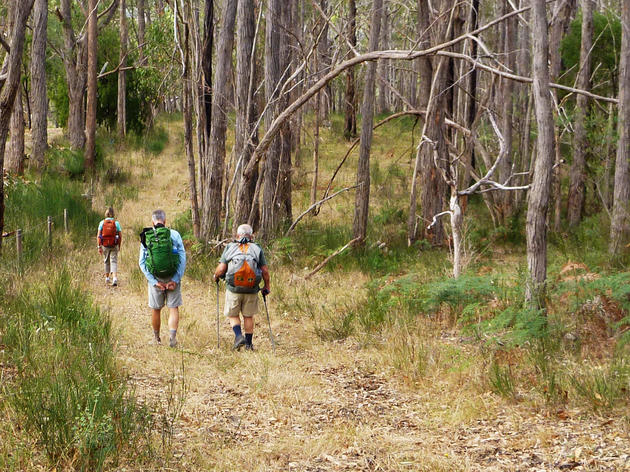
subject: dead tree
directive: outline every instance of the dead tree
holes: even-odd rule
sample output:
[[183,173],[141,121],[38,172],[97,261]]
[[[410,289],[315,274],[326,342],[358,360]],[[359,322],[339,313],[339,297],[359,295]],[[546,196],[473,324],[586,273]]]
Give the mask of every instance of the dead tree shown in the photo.
[[621,18],[622,30],[621,58],[619,69],[619,81],[618,142],[615,169],[613,205],[610,234],[609,253],[613,255],[618,255],[626,243],[630,232],[630,216],[628,206],[630,199],[630,2],[624,1],[622,5],[622,14]]
[[532,33],[533,55],[533,92],[538,133],[537,142],[537,153],[531,185],[528,196],[527,220],[526,224],[527,258],[529,274],[526,286],[526,297],[531,307],[539,308],[544,306],[545,288],[547,264],[547,215],[549,207],[552,170],[555,153],[554,123],[552,113],[552,106],[549,83],[550,79],[548,62],[549,46],[547,29],[546,0],[533,0],[533,24]]
[[[26,27],[26,23],[33,6],[33,0],[15,0],[15,5],[9,10],[9,14],[13,16],[11,22],[13,26],[10,31],[10,39],[0,72],[0,236],[4,230],[4,212],[5,208],[4,197],[4,157],[10,119],[17,91],[20,85],[21,69]],[[0,237],[0,251],[2,246],[2,237]]]
[[[360,244],[364,243],[367,234],[370,188],[370,173],[369,162],[373,132],[374,98],[377,62],[370,62],[367,67],[361,112],[362,116],[361,136],[359,158],[357,169],[357,183],[358,187],[355,194],[355,204],[353,230],[354,239],[358,239]],[[378,49],[383,4],[382,0],[373,0],[372,12],[368,50],[373,51]]]
[[[472,169],[468,170],[476,182],[464,189],[459,189],[459,175],[460,163],[464,163],[464,171],[468,164],[461,160],[459,155],[450,155],[449,163],[444,172],[441,172],[441,176],[450,189],[449,210],[436,214],[432,219],[430,227],[436,224],[440,216],[448,214],[450,218],[450,224],[452,233],[453,255],[453,277],[457,278],[461,275],[462,267],[463,239],[463,213],[461,200],[473,194],[494,191],[500,191],[507,194],[511,191],[528,189],[529,185],[519,186],[510,186],[494,179],[494,175],[501,166],[508,153],[507,142],[504,137],[492,114],[489,113],[489,120],[499,142],[499,151],[497,157],[490,165],[485,175],[477,177]],[[424,135],[418,147],[426,146],[430,149],[436,161],[440,158],[438,150],[437,143],[429,141]],[[482,155],[488,152],[482,148],[475,131],[471,131],[467,137],[471,146],[475,146]],[[506,183],[513,179],[514,173],[504,177]],[[436,165],[437,170],[442,168],[436,164]],[[488,158],[488,162],[492,161]]]
[[48,147],[47,140],[47,120],[48,102],[46,86],[46,50],[47,34],[48,0],[35,0],[33,12],[33,34],[31,56],[31,87],[32,109],[32,143],[31,164],[40,171],[44,165],[44,156]]

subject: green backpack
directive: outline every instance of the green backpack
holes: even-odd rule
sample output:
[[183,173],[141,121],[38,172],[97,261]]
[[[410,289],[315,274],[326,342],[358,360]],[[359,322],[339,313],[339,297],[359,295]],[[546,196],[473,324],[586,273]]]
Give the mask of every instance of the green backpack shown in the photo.
[[165,227],[157,227],[145,232],[145,244],[148,252],[148,256],[146,260],[146,266],[150,273],[159,278],[168,278],[174,275],[177,271],[179,263],[179,255],[173,252],[173,247],[171,238],[170,229]]

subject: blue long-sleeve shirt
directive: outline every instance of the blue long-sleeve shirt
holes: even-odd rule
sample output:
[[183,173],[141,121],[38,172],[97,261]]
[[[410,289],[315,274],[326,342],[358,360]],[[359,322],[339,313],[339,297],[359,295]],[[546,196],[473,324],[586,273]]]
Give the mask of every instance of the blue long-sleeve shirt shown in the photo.
[[[179,263],[177,271],[171,279],[178,284],[180,283],[184,273],[186,265],[186,254],[181,235],[175,230],[171,229],[170,231],[173,248],[173,251],[179,255]],[[147,279],[149,285],[153,286],[157,284],[158,282],[157,278],[149,272],[146,266],[146,260],[148,256],[148,251],[141,243],[140,247],[139,260],[139,266]]]

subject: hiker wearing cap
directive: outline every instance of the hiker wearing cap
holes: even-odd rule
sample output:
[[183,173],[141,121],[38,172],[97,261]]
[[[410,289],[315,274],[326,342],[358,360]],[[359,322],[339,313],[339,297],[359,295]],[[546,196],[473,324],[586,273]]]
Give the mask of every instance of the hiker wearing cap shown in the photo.
[[161,310],[165,304],[169,310],[168,326],[169,330],[169,346],[174,348],[177,344],[176,336],[179,322],[179,312],[178,308],[182,305],[181,282],[186,266],[186,254],[181,235],[175,230],[166,227],[166,218],[164,210],[155,210],[152,214],[152,227],[144,228],[140,235],[141,244],[139,259],[139,265],[148,282],[148,302],[152,316],[152,325],[154,332],[154,340],[156,344],[161,344],[160,332],[161,318]]
[[[253,318],[258,312],[258,294],[261,278],[264,283],[262,290],[263,297],[270,293],[270,277],[265,257],[262,248],[253,242],[253,230],[250,225],[244,224],[238,227],[235,241],[227,245],[215,270],[214,277],[216,284],[220,278],[225,277],[227,291],[226,289],[224,314],[229,320],[235,335],[233,349],[238,350],[244,346],[248,350],[253,350],[253,338],[254,322]],[[241,328],[241,313],[243,317],[244,337]]]
[[112,283],[112,286],[118,286],[117,271],[117,263],[118,253],[120,249],[122,240],[120,223],[115,219],[114,210],[111,206],[105,211],[105,219],[100,221],[97,232],[97,248],[100,255],[103,256],[105,277],[106,284]]

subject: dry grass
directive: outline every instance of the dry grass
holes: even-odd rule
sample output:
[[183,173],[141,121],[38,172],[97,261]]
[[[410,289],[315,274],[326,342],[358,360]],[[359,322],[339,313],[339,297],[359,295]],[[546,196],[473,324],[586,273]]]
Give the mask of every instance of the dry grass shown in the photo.
[[[118,338],[118,358],[128,372],[139,396],[163,411],[174,413],[174,433],[165,455],[155,460],[149,470],[282,471],[372,470],[401,471],[451,471],[553,469],[577,460],[584,467],[619,469],[630,464],[621,452],[630,450],[630,442],[619,417],[601,427],[602,420],[572,414],[561,416],[537,411],[537,405],[505,399],[492,393],[487,383],[488,353],[468,342],[447,324],[421,317],[400,324],[384,323],[375,331],[324,342],[316,335],[318,323],[361,308],[368,276],[358,270],[335,273],[321,272],[307,282],[302,279],[308,268],[272,267],[273,289],[269,302],[273,331],[279,344],[275,352],[271,350],[264,313],[256,318],[255,353],[231,353],[232,332],[221,315],[221,349],[216,348],[215,284],[184,278],[178,350],[149,345],[152,338],[144,279],[137,272],[138,243],[135,231],[150,222],[150,211],[160,206],[170,220],[187,209],[187,174],[184,153],[172,139],[164,153],[148,162],[141,152],[132,152],[119,159],[132,173],[132,181],[139,186],[138,200],[128,200],[117,210],[124,234],[119,288],[105,287],[96,251],[75,253],[74,271],[111,315]],[[394,138],[383,128],[376,133],[375,150],[381,168],[400,157],[404,144],[392,150],[389,145]],[[329,221],[350,221],[352,197],[345,196],[325,206],[319,218]],[[342,155],[343,143],[321,146],[327,174]],[[307,205],[308,185],[296,192],[295,213]],[[339,186],[353,183],[350,162],[338,180]],[[167,123],[171,137],[179,132],[180,123]],[[124,470],[148,470],[141,466],[127,464]],[[172,403],[184,401],[180,416]],[[376,210],[384,203],[376,196],[372,204]],[[398,163],[406,169],[409,162],[403,158]]]

